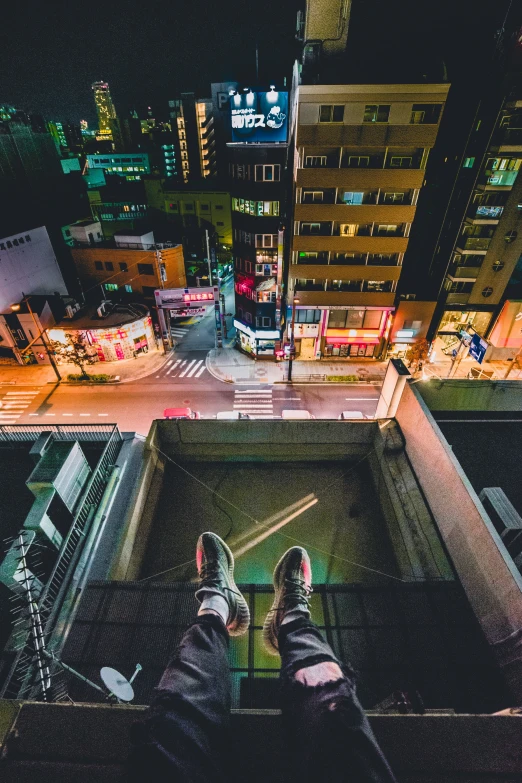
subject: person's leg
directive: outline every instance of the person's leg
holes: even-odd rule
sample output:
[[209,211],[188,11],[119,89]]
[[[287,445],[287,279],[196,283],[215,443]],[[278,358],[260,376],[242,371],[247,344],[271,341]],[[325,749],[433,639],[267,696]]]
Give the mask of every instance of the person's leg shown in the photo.
[[134,726],[132,738],[134,745],[128,764],[129,777],[134,781],[174,781],[182,783],[223,783],[230,780],[230,771],[227,767],[229,743],[230,679],[227,654],[230,635],[240,635],[247,630],[249,622],[248,606],[234,583],[232,554],[224,542],[212,533],[205,533],[199,539],[197,549],[197,566],[201,583],[196,595],[201,604],[197,618],[185,633],[180,645],[167,667],[156,690],[146,718]]
[[367,783],[392,783],[395,779],[373,733],[355,693],[354,672],[340,663],[318,629],[311,621],[308,601],[311,590],[311,566],[306,550],[294,546],[281,559],[274,572],[275,599],[264,625],[265,643],[270,652],[280,653],[282,661],[281,673],[283,718],[287,734],[292,761],[291,768],[296,780],[305,781],[318,779]]

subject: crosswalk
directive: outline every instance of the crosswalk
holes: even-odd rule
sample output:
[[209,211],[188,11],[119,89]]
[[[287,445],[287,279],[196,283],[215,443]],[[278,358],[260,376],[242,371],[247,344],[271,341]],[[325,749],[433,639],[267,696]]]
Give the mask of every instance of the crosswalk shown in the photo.
[[177,340],[181,340],[185,337],[189,330],[188,328],[180,327],[172,327],[171,325],[171,333],[173,337],[177,338]]
[[162,377],[174,378],[175,377],[181,379],[188,378],[186,379],[199,378],[206,370],[205,358],[199,360],[195,359],[189,360],[175,359],[173,358],[167,362],[163,369],[162,373],[156,376],[157,378]]
[[6,392],[1,401],[0,412],[0,424],[15,424],[18,418],[23,415],[24,411],[32,402],[34,397],[38,395],[39,390],[32,390],[28,391],[12,391]]
[[235,411],[240,411],[249,415],[256,419],[273,419],[273,406],[272,389],[265,390],[251,389],[240,390],[236,389],[234,393],[234,401],[233,406]]

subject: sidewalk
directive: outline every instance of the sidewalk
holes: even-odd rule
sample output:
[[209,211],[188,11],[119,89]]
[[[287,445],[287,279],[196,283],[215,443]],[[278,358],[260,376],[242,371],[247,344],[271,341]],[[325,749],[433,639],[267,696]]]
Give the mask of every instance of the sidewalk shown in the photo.
[[[271,384],[287,382],[288,370],[288,361],[276,362],[270,359],[254,359],[233,348],[212,349],[207,356],[206,364],[209,371],[216,379],[227,383],[248,384],[256,383]],[[379,382],[384,378],[388,361],[378,362],[371,360],[332,360],[302,361],[298,359],[293,361],[292,382],[328,383],[328,377],[351,376],[356,375],[360,381]],[[493,372],[496,379],[502,379],[511,363],[503,361],[485,362],[480,366],[474,359],[462,359],[454,378],[466,378],[471,368],[481,368],[484,372]],[[447,377],[451,367],[451,359],[425,364],[425,375],[443,378]],[[517,380],[521,372],[515,370],[509,375],[509,380]]]
[[[170,354],[164,354],[162,349],[152,351],[138,357],[114,362],[98,362],[85,368],[88,374],[104,374],[119,376],[120,382],[136,381],[153,373],[162,367],[169,358]],[[49,383],[58,383],[57,378],[51,366],[47,365],[0,365],[0,384],[25,385],[43,385]],[[75,365],[65,364],[59,364],[58,368],[63,380],[67,381],[68,374],[79,374],[79,369]]]

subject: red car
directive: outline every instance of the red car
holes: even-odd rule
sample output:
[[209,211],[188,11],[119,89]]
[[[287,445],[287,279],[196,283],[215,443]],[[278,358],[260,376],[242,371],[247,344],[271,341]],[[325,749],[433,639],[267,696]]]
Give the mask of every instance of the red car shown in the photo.
[[164,419],[199,419],[202,417],[198,411],[192,411],[190,408],[186,407],[184,408],[168,408],[164,410]]

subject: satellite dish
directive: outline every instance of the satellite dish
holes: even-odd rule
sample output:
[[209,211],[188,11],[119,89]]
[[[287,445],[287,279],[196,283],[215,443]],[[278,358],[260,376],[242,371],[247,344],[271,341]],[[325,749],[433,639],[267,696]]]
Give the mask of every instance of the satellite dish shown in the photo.
[[100,671],[100,676],[107,689],[119,700],[125,702],[130,702],[134,697],[134,691],[130,682],[118,671],[110,667],[103,667]]

